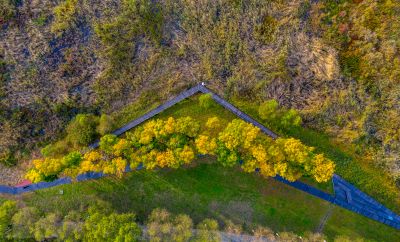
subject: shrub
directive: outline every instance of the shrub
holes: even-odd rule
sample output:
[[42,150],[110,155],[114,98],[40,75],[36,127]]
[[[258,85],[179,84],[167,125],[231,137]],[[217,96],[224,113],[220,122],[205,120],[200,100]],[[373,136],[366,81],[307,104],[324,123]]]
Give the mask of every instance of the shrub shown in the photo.
[[212,242],[217,242],[221,241],[221,237],[218,230],[219,230],[218,222],[216,220],[212,219],[205,219],[197,225],[197,232],[194,241],[199,242],[207,241]]
[[192,228],[193,224],[191,219],[189,216],[181,214],[176,216],[171,215],[167,210],[163,209],[154,209],[149,216],[147,226],[148,230],[147,231],[150,241],[188,241],[192,234]]
[[113,129],[113,124],[114,120],[110,116],[103,114],[100,116],[99,123],[96,129],[97,131],[100,135],[104,135],[111,132]]
[[269,43],[275,39],[275,35],[278,23],[276,19],[271,16],[267,15],[262,19],[262,22],[255,27],[255,35],[257,39],[266,44]]
[[258,113],[260,118],[266,121],[271,125],[278,129],[289,130],[295,127],[299,127],[301,125],[302,121],[301,117],[295,109],[290,109],[288,110],[282,107],[280,107],[277,101],[273,99],[266,101],[259,106]]
[[199,102],[200,106],[204,108],[204,109],[208,109],[213,106],[214,102],[212,98],[212,95],[209,93],[205,94],[202,94],[199,98]]
[[73,26],[75,22],[77,10],[77,6],[78,0],[65,0],[55,7],[53,11],[55,20],[54,21],[51,27],[51,31],[54,33],[59,34]]
[[66,129],[67,131],[67,135],[66,140],[71,143],[76,147],[87,145],[95,139],[97,134],[96,129],[98,122],[98,118],[91,114],[78,114],[68,125]]
[[262,104],[259,107],[258,112],[261,119],[265,120],[272,122],[270,121],[275,121],[278,116],[279,116],[278,112],[279,106],[278,102],[274,99],[273,99],[266,101]]

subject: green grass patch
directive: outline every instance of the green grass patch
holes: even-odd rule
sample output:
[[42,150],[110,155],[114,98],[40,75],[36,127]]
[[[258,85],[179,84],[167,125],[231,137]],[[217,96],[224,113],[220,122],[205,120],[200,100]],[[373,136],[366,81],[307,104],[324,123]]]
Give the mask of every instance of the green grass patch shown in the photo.
[[[196,223],[205,218],[216,218],[222,225],[227,219],[242,225],[248,233],[257,225],[267,226],[276,231],[292,231],[300,235],[308,231],[315,231],[330,206],[327,202],[285,185],[270,178],[266,179],[256,174],[245,173],[236,168],[229,168],[223,167],[204,157],[195,167],[182,168],[175,170],[138,171],[127,174],[121,179],[112,177],[72,184],[38,191],[24,195],[23,200],[27,205],[36,207],[45,212],[57,212],[64,214],[73,209],[81,209],[91,204],[99,198],[110,203],[114,209],[120,212],[136,212],[139,222],[143,222],[153,209],[159,207],[165,208],[174,213],[184,213],[190,215]],[[351,236],[355,235],[378,241],[394,241],[391,239],[400,236],[400,232],[387,226],[375,222],[359,215],[335,207],[334,213],[324,229],[331,240],[338,234]],[[61,196],[58,190],[64,190]]]

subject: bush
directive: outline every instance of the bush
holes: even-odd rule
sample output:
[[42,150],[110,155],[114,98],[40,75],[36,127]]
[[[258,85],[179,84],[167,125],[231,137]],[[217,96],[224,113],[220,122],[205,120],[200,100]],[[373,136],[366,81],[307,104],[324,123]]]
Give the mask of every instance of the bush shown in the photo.
[[212,219],[205,219],[197,225],[197,231],[196,235],[194,239],[195,242],[204,242],[202,241],[216,242],[221,241],[221,237],[218,230],[219,230],[218,222],[216,220]]
[[189,216],[181,214],[176,216],[171,215],[169,212],[164,209],[154,209],[149,216],[147,226],[148,230],[147,231],[150,241],[188,241],[192,234],[192,228],[193,224],[191,219]]
[[278,115],[278,110],[279,106],[278,102],[274,99],[272,99],[267,101],[266,101],[262,104],[259,107],[258,111],[260,118],[264,119],[262,120],[275,121]]
[[262,42],[266,44],[274,40],[278,22],[277,21],[276,19],[271,16],[267,15],[268,16],[265,16],[260,24],[255,27],[255,36]]
[[214,105],[214,100],[213,102],[212,95],[209,93],[205,94],[202,94],[199,98],[199,102],[200,106],[206,109],[208,109]]
[[264,103],[259,106],[258,113],[260,118],[272,125],[276,128],[279,129],[289,130],[295,127],[299,127],[301,125],[302,121],[301,117],[295,109],[290,109],[288,110],[282,107],[280,107],[277,101],[273,99],[264,102]]
[[41,149],[41,154],[45,157],[57,157],[66,154],[68,151],[68,145],[66,141],[64,140],[60,140],[53,144],[50,144]]
[[78,2],[78,0],[65,0],[53,9],[55,19],[51,27],[52,32],[58,34],[60,34],[64,31],[72,27],[75,21],[77,11],[77,7],[76,6]]
[[67,128],[67,135],[66,140],[72,144],[73,146],[78,147],[87,145],[95,139],[97,134],[96,129],[98,122],[98,118],[91,114],[79,114],[68,124]]
[[102,114],[99,120],[99,123],[96,129],[97,131],[100,135],[104,135],[111,132],[113,129],[113,124],[114,120],[109,116],[104,114]]

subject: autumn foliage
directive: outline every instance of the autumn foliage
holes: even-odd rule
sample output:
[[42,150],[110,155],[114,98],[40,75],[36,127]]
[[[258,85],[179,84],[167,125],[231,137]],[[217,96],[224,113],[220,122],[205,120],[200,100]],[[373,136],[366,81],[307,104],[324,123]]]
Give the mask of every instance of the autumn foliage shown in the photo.
[[127,133],[124,138],[119,138],[114,135],[106,135],[101,138],[98,150],[92,150],[84,154],[77,152],[73,152],[61,158],[47,158],[33,161],[33,168],[27,173],[26,177],[34,182],[54,179],[62,175],[75,177],[79,174],[92,171],[121,176],[128,164],[132,169],[140,165],[149,170],[160,168],[171,168],[175,169],[193,162],[198,154],[216,156],[218,162],[225,166],[231,167],[239,164],[245,172],[252,172],[259,171],[261,175],[268,177],[279,175],[291,181],[298,179],[302,176],[311,176],[318,182],[326,182],[332,177],[335,167],[334,163],[322,154],[316,154],[313,147],[309,147],[303,144],[299,140],[292,138],[279,138],[275,140],[261,133],[259,128],[238,119],[232,121],[222,130],[220,120],[216,117],[209,118],[207,122],[203,125],[190,117],[176,118],[171,117],[165,120],[158,119],[149,121],[132,131]]

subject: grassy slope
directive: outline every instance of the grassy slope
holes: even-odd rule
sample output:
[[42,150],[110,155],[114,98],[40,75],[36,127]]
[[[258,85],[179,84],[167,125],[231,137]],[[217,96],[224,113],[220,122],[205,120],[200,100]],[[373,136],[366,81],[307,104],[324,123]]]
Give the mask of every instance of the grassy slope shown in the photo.
[[[143,221],[152,209],[158,207],[164,207],[175,213],[187,213],[197,222],[206,217],[212,217],[217,219],[222,223],[227,219],[243,225],[248,230],[258,224],[270,227],[276,231],[291,231],[301,234],[307,231],[315,231],[328,209],[328,203],[302,192],[270,179],[264,179],[254,174],[246,174],[237,169],[229,169],[213,164],[208,164],[210,160],[204,159],[198,166],[175,170],[143,171],[127,174],[122,180],[110,177],[103,179],[48,189],[23,196],[26,203],[38,207],[45,212],[58,211],[65,213],[72,209],[82,208],[92,203],[95,199],[100,198],[110,202],[114,208],[122,212],[132,211],[138,214],[138,220]],[[331,238],[338,234],[343,234],[355,237],[363,237],[380,241],[393,241],[400,236],[400,232],[389,227],[340,208],[335,207],[332,217],[327,221],[324,232]],[[204,121],[209,117],[217,115],[226,123],[235,118],[233,114],[217,105],[206,111],[199,107],[197,99],[194,97],[179,104],[158,115],[158,118],[189,116],[194,117],[200,121]],[[137,113],[124,112],[126,120],[136,118]],[[330,189],[329,183],[320,186],[326,190]],[[59,188],[64,190],[64,195],[58,195]]]

